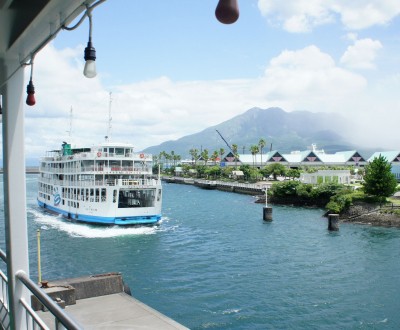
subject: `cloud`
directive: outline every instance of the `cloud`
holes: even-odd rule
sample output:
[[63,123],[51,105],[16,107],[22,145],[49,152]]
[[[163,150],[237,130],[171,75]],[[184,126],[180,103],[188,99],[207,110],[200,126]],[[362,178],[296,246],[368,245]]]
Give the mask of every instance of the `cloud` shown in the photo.
[[[363,134],[371,137],[365,132],[375,132],[372,146],[399,145],[400,137],[386,135],[394,129],[399,118],[396,109],[400,108],[399,102],[395,97],[400,86],[400,78],[396,76],[383,79],[377,84],[371,84],[364,76],[337,65],[332,57],[314,45],[295,50],[284,50],[269,61],[262,76],[256,78],[206,81],[174,81],[164,76],[155,79],[110,87],[103,86],[101,72],[96,78],[88,79],[83,76],[82,46],[72,49],[57,50],[51,43],[36,56],[34,79],[36,90],[36,106],[26,108],[26,158],[38,158],[48,150],[60,147],[63,140],[76,145],[92,145],[103,141],[108,132],[109,109],[111,112],[111,135],[113,141],[134,143],[137,151],[170,140],[174,140],[186,135],[193,134],[234,117],[253,107],[267,108],[277,106],[287,111],[302,110],[339,113],[354,121],[353,134],[355,140],[366,143],[367,139],[362,139]],[[111,107],[109,94],[112,90]],[[72,107],[72,122],[69,116]]]
[[354,30],[364,29],[376,25],[384,25],[400,14],[400,2],[396,0],[384,0],[358,1],[334,0],[299,0],[288,1],[258,0],[258,7],[262,15],[275,22],[282,24],[283,28],[289,32],[308,32],[321,25],[335,22],[339,18],[341,22],[347,29]]
[[328,54],[324,53],[315,46],[310,46],[303,49],[295,51],[284,51],[278,56],[272,59],[268,67],[265,72],[264,84],[268,99],[282,100],[291,101],[290,109],[292,110],[301,108],[317,112],[325,111],[330,112],[343,112],[347,107],[345,103],[353,95],[358,95],[365,89],[367,82],[365,78],[361,76],[336,66],[334,60]]
[[382,44],[377,40],[373,40],[368,38],[368,39],[355,40],[354,45],[349,46],[339,61],[348,68],[357,69],[374,69],[375,67],[373,62],[375,59],[378,51],[382,48]]

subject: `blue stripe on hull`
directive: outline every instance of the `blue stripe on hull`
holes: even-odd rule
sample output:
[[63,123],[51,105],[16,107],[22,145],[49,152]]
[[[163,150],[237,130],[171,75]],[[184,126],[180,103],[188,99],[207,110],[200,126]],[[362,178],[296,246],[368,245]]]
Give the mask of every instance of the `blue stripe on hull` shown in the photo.
[[44,203],[38,200],[38,205],[43,208],[64,216],[64,217],[73,221],[77,221],[89,223],[93,224],[110,225],[126,225],[149,224],[155,224],[161,220],[161,215],[142,216],[122,217],[103,217],[86,215],[70,213],[52,206]]

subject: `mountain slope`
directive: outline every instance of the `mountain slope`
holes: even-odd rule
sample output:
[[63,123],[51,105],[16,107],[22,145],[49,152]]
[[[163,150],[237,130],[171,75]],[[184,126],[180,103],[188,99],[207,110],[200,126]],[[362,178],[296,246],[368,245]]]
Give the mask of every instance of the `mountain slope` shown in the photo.
[[239,153],[249,153],[250,145],[256,145],[262,137],[267,143],[265,150],[269,150],[271,143],[274,150],[289,152],[293,150],[304,150],[313,143],[317,144],[318,148],[323,148],[326,152],[331,152],[354,149],[339,132],[347,131],[348,125],[345,119],[335,114],[325,113],[315,113],[303,111],[286,112],[279,108],[270,108],[266,109],[252,108],[244,113],[222,123],[208,128],[200,132],[186,136],[174,141],[167,141],[159,145],[146,148],[144,152],[159,154],[162,150],[168,153],[172,151],[184,158],[189,158],[189,149],[194,148],[201,150],[208,149],[210,154],[215,150],[223,148],[228,152],[228,148],[216,131],[217,130],[221,133],[230,145],[237,144]]

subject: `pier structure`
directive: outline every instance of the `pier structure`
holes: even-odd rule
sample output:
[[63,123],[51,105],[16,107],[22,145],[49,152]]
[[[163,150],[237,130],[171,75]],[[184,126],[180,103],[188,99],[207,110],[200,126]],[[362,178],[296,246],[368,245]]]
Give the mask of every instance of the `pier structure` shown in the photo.
[[243,194],[256,195],[263,195],[265,191],[266,187],[270,186],[271,184],[267,182],[263,183],[254,183],[256,184],[249,183],[231,182],[215,180],[193,179],[189,178],[175,177],[163,177],[162,180],[169,183],[187,184],[196,186],[205,189],[215,189],[223,191],[239,193]]
[[[51,281],[46,282],[46,288],[42,288],[62,309],[84,329],[150,329],[183,330],[187,328],[162,314],[131,296],[130,290],[124,283],[121,273],[107,273],[96,275],[74,278]],[[32,307],[38,314],[41,319],[45,322],[49,329],[54,329],[54,317],[38,299],[32,296]]]

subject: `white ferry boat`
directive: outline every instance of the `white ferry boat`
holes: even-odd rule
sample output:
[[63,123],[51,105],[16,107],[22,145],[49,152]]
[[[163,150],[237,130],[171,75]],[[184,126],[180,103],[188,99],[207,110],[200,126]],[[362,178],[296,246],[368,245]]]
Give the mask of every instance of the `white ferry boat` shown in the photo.
[[113,225],[155,224],[161,220],[162,190],[160,175],[154,176],[152,172],[153,163],[151,154],[133,153],[133,145],[107,142],[88,148],[71,148],[70,144],[64,142],[60,150],[49,151],[40,161],[38,185],[38,204],[45,209],[60,214],[73,221],[96,224]]

